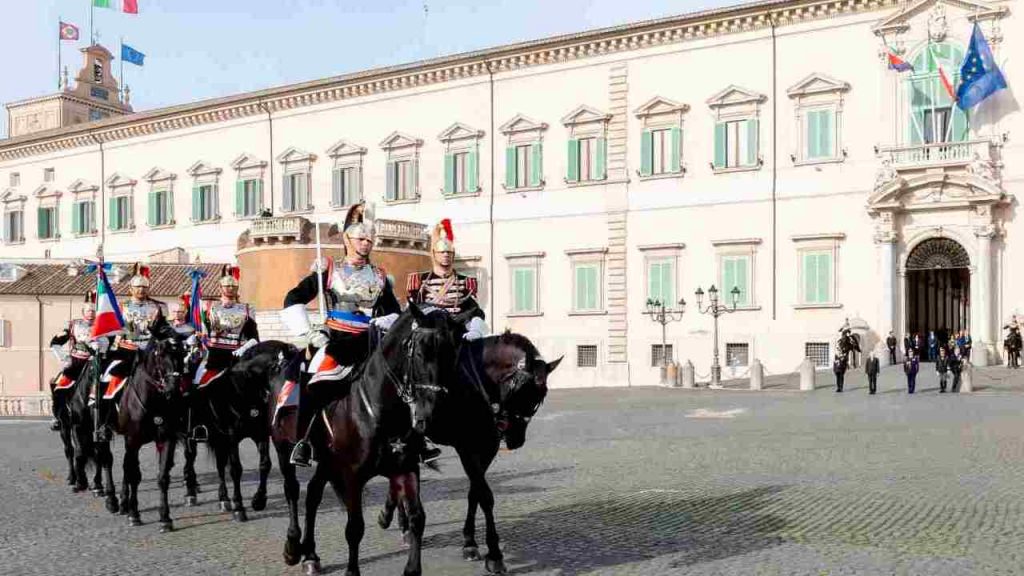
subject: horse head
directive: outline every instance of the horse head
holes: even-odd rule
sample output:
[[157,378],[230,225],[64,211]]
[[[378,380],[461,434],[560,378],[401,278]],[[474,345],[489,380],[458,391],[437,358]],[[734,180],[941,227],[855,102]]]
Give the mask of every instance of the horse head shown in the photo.
[[439,398],[445,391],[443,383],[452,377],[455,361],[455,350],[458,339],[452,334],[452,327],[447,314],[424,314],[415,303],[410,303],[408,307],[399,317],[386,335],[382,345],[386,362],[390,364],[395,360],[401,368],[396,376],[391,372],[393,381],[400,397],[409,407],[414,429],[421,434],[425,432]]
[[484,369],[491,381],[498,384],[500,396],[500,408],[497,416],[499,429],[503,434],[507,448],[513,450],[525,444],[526,429],[546,397],[548,376],[557,368],[563,358],[559,358],[551,362],[546,362],[531,341],[524,336],[507,331],[495,339],[484,353]]
[[154,338],[151,342],[146,352],[140,356],[142,367],[150,382],[154,384],[156,389],[166,396],[179,392],[184,380],[187,376],[185,362],[186,351],[184,345],[178,338],[172,337],[157,338],[154,333]]

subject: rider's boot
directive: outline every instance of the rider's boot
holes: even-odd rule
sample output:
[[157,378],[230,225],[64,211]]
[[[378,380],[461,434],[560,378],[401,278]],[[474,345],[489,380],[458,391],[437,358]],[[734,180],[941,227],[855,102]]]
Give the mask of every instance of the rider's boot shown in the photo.
[[301,388],[298,411],[297,426],[297,434],[300,438],[293,448],[289,461],[294,465],[302,467],[309,467],[314,459],[310,440],[311,434],[316,424],[315,415],[317,411],[315,397],[309,389],[308,376],[303,370],[297,376],[298,384]]

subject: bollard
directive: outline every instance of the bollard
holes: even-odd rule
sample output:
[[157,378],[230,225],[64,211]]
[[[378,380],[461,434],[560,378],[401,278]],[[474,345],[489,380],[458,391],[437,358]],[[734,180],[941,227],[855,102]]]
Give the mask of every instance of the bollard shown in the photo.
[[695,386],[695,372],[693,364],[688,360],[682,365],[681,372],[682,388],[687,389],[693,389]]
[[750,367],[750,390],[763,390],[763,379],[764,375],[762,362],[755,358]]
[[967,393],[973,392],[972,374],[973,370],[972,365],[969,361],[965,360],[961,367],[961,381],[960,392]]
[[809,358],[805,358],[799,367],[800,373],[800,391],[813,391],[815,387],[815,367],[813,363]]

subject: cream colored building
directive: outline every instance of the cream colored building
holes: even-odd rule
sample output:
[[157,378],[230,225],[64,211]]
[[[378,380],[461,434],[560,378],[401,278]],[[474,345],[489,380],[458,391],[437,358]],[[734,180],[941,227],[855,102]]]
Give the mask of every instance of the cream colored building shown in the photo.
[[[1024,126],[1012,98],[1024,36],[1016,2],[840,0],[764,2],[559,37],[118,117],[0,141],[0,201],[5,218],[0,258],[75,258],[93,254],[102,238],[107,256],[124,262],[178,246],[208,262],[235,259],[237,240],[263,208],[318,220],[341,219],[346,205],[361,198],[375,202],[382,218],[427,223],[452,217],[461,265],[481,277],[481,302],[494,329],[511,328],[532,338],[548,358],[567,355],[553,386],[643,385],[657,383],[662,328],[644,313],[647,299],[688,302],[683,319],[666,326],[673,359],[693,361],[699,376],[710,372],[713,319],[696,311],[695,289],[740,287],[739,309],[718,319],[720,350],[728,378],[756,356],[770,373],[792,372],[807,354],[826,363],[839,325],[849,316],[874,347],[889,331],[970,329],[978,364],[999,362],[1000,326],[1021,303],[1022,272],[1011,264],[1024,256],[1014,197],[1021,186]],[[979,22],[1011,87],[965,118],[944,97],[934,61],[953,75],[959,68],[974,22]],[[917,68],[903,74],[886,69],[886,44]]]

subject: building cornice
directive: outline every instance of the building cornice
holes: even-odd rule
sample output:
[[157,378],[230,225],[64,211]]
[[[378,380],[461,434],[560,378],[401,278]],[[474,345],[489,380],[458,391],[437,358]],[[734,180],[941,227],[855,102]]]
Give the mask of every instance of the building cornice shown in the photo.
[[900,6],[896,0],[765,0],[745,4],[515,44],[418,62],[368,70],[340,76],[175,106],[30,134],[0,141],[0,161],[15,159],[240,119],[379,94],[548,65],[769,28],[772,22],[779,27],[858,13],[878,11]]

